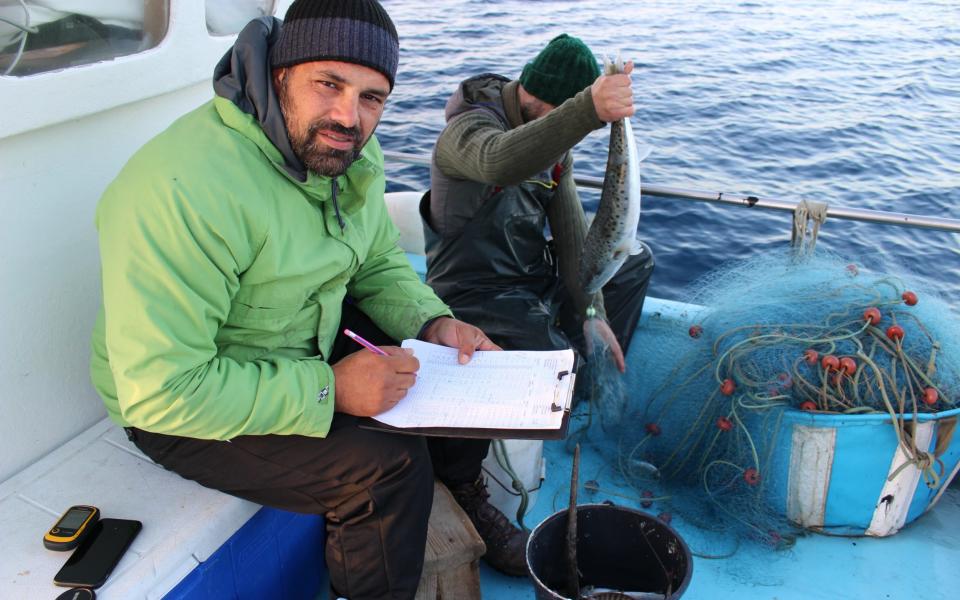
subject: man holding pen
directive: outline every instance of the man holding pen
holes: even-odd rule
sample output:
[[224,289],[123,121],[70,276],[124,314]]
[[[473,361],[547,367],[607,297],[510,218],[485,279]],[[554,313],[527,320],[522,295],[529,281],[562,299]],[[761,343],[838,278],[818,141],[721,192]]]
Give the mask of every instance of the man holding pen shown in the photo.
[[[416,380],[418,359],[393,344],[410,337],[459,348],[462,364],[477,350],[498,349],[479,329],[458,320],[409,267],[384,204],[383,154],[373,133],[394,83],[399,50],[396,28],[376,0],[295,0],[282,23],[270,16],[250,22],[214,70],[214,99],[180,118],[137,152],[103,194],[95,215],[101,251],[103,304],[93,336],[91,376],[110,416],[149,458],[188,479],[264,505],[326,516],[327,532],[325,557],[334,594],[351,598],[413,598],[420,576],[435,474],[445,480],[445,461],[457,459],[457,450],[439,439],[430,451],[424,438],[359,429],[358,417],[377,415],[399,402]],[[382,347],[385,356],[362,349],[340,332],[345,325]]]

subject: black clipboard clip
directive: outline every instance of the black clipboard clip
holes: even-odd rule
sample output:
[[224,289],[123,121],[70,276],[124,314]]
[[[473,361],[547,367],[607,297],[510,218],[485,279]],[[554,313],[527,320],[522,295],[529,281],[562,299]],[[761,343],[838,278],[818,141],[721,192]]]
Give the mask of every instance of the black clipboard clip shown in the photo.
[[[556,402],[552,402],[550,408],[551,412],[558,412],[563,411],[564,407]],[[566,376],[570,374],[570,371],[564,370],[557,373],[557,380],[560,381]]]

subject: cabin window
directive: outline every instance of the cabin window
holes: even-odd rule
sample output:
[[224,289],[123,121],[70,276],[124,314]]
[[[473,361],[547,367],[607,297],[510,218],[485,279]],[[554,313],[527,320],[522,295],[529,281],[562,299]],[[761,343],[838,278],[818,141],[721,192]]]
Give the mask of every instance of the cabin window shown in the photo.
[[25,76],[83,65],[137,53],[157,46],[167,32],[169,12],[169,0],[1,0],[0,5],[0,76]]
[[211,35],[235,35],[252,19],[273,14],[275,9],[275,0],[205,0],[207,30]]

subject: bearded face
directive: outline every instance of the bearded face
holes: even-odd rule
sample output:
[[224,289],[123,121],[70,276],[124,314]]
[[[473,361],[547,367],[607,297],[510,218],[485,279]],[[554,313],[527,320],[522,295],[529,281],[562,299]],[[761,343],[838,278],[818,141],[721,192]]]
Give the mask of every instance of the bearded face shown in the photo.
[[[346,127],[332,120],[322,118],[301,120],[294,109],[288,88],[289,84],[285,80],[278,91],[278,93],[288,134],[294,153],[308,169],[318,174],[333,177],[343,174],[352,163],[359,158],[364,141],[359,126]],[[337,149],[326,144],[320,135],[321,131],[328,131],[342,140],[349,140],[354,147],[348,149]]]
[[292,148],[295,154],[309,170],[321,175],[335,177],[345,173],[351,164],[359,158],[361,150],[379,122],[389,91],[389,83],[381,73],[363,66],[333,61],[316,61],[278,70],[273,77]]

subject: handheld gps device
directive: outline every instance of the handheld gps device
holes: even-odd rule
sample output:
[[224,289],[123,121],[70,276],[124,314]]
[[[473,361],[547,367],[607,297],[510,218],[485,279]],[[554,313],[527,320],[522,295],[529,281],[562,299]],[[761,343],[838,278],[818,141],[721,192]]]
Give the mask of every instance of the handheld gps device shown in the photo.
[[91,529],[94,524],[99,520],[100,512],[95,506],[77,505],[69,508],[43,537],[44,546],[49,550],[63,551],[75,548]]

